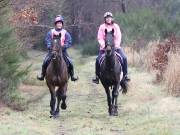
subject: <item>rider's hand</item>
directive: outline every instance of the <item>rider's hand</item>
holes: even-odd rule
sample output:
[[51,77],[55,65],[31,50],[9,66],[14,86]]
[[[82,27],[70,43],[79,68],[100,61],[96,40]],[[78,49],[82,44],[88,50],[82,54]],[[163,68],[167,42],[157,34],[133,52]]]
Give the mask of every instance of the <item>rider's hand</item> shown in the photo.
[[53,35],[58,36],[60,32],[55,31],[54,30]]
[[120,48],[115,47],[115,51],[116,51],[120,50]]
[[102,49],[105,50],[105,44],[104,44],[100,46],[102,47],[100,48],[104,48]]

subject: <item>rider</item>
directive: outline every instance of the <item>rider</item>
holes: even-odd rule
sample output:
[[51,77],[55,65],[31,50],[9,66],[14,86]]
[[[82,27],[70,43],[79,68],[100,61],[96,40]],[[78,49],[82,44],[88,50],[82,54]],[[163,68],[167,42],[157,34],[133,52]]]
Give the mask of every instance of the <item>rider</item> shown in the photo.
[[94,83],[99,84],[99,79],[100,67],[99,60],[105,52],[104,50],[105,46],[105,29],[107,29],[107,31],[112,31],[110,30],[114,29],[114,41],[116,50],[117,54],[118,52],[122,58],[122,60],[123,60],[121,64],[122,64],[124,79],[128,81],[130,80],[127,74],[128,74],[127,69],[128,68],[127,63],[127,58],[121,46],[120,47],[121,41],[121,33],[119,25],[115,23],[114,22],[113,14],[110,12],[106,12],[104,15],[104,23],[100,25],[97,36],[98,41],[100,45],[100,48],[98,57],[96,59],[96,78],[94,79],[93,80]]
[[46,74],[46,70],[51,60],[52,52],[52,40],[54,35],[59,35],[60,32],[61,34],[61,43],[63,55],[65,61],[68,67],[68,71],[71,77],[71,81],[75,81],[78,80],[78,77],[74,77],[74,70],[72,62],[66,50],[68,48],[72,46],[72,39],[70,34],[64,29],[63,30],[64,21],[63,17],[61,15],[57,15],[54,21],[55,27],[56,28],[51,29],[47,34],[45,40],[46,46],[48,50],[48,53],[45,58],[42,66],[42,71],[40,77],[38,74],[37,79],[40,80],[44,80],[45,74]]

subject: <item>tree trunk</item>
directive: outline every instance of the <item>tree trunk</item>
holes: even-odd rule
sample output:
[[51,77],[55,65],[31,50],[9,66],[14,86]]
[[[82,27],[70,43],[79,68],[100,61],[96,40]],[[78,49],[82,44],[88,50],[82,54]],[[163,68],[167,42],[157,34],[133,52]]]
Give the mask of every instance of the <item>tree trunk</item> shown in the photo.
[[126,4],[125,0],[122,0],[122,12],[125,13],[127,12]]

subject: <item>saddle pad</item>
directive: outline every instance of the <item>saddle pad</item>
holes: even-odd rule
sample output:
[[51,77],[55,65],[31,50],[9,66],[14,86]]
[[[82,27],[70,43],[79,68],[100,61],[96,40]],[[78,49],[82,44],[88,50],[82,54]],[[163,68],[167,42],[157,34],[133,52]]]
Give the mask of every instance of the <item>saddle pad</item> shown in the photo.
[[[122,64],[123,62],[122,63],[123,60],[120,54],[116,52],[115,53],[120,63]],[[105,58],[105,54],[102,54],[102,55],[99,60],[99,62],[100,66],[101,66]]]

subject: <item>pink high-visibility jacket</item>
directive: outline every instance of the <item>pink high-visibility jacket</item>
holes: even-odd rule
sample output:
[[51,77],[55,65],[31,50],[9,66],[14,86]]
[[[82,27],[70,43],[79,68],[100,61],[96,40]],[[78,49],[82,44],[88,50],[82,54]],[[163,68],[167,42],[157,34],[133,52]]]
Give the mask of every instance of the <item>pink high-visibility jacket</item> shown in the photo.
[[112,25],[108,25],[104,23],[105,24],[101,24],[98,31],[97,38],[98,41],[100,46],[100,50],[103,50],[105,46],[105,29],[107,29],[108,33],[110,30],[111,32],[113,28],[114,30],[114,40],[115,46],[116,48],[120,48],[121,40],[121,35],[122,37],[121,33],[120,28],[118,24],[114,23]]
[[61,32],[61,41],[60,39],[61,43],[61,46],[64,46],[65,36],[65,35],[67,31],[64,29],[63,29],[60,31],[56,31],[55,29],[51,29],[51,33],[53,33],[51,35],[53,40],[53,36],[55,35],[59,35]]

